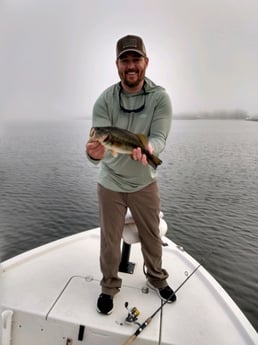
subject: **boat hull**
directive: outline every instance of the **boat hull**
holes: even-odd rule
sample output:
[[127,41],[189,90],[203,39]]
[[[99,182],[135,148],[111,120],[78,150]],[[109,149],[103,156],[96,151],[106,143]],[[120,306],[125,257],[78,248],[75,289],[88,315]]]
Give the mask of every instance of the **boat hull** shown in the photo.
[[[1,263],[0,297],[1,329],[2,345],[44,345],[48,344],[63,345],[79,344],[98,345],[123,345],[140,325],[126,322],[128,311],[125,306],[126,301],[130,308],[137,307],[140,312],[137,322],[141,323],[149,317],[161,306],[161,302],[155,292],[147,288],[143,268],[143,262],[140,243],[132,244],[130,260],[136,264],[133,274],[119,272],[122,282],[122,289],[114,298],[114,311],[109,317],[96,312],[96,301],[100,292],[101,273],[99,269],[99,242],[100,230],[96,228],[49,244],[33,250]],[[224,345],[258,344],[258,336],[251,324],[225,291],[203,267],[180,247],[166,237],[163,237],[163,265],[170,272],[169,283],[177,293],[177,302],[170,304],[166,304],[134,341],[134,344],[155,345],[189,344],[194,345]]]

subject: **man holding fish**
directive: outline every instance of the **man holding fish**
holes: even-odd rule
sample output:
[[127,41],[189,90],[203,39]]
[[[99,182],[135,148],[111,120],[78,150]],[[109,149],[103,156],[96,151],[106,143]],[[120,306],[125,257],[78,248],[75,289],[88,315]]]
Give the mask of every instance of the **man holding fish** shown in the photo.
[[113,307],[113,299],[116,293],[120,290],[122,282],[118,275],[118,271],[121,257],[120,246],[125,217],[128,207],[131,212],[138,229],[144,261],[146,268],[147,284],[158,293],[160,298],[171,303],[177,299],[167,282],[168,274],[162,267],[162,244],[159,233],[160,196],[157,181],[157,168],[162,162],[157,156],[164,150],[171,125],[172,111],[170,99],[164,88],[158,86],[145,76],[146,71],[149,61],[143,41],[139,36],[128,35],[118,40],[116,48],[116,64],[120,81],[106,89],[99,97],[94,105],[92,122],[93,126],[90,132],[90,137],[86,145],[86,152],[89,160],[94,164],[101,164],[98,179],[98,191],[101,237],[100,265],[103,276],[101,282],[102,291],[97,302],[97,310],[104,314],[111,314]]

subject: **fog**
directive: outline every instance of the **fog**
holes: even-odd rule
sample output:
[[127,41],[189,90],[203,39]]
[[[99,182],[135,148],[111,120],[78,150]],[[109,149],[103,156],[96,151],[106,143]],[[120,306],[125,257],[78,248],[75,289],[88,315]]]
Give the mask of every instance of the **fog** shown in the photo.
[[104,1],[68,0],[1,0],[0,8],[0,118],[59,118],[90,117],[93,104],[99,94],[109,85],[118,81],[118,77],[115,64],[115,47],[117,39],[127,34],[140,35],[144,40],[150,61],[146,75],[155,82],[165,87],[171,96],[174,113],[241,109],[250,113],[258,113],[258,47],[257,43],[258,29],[258,2],[254,0],[218,0],[214,1],[200,0],[191,1],[185,0],[138,1],[133,0],[126,2],[115,0]]

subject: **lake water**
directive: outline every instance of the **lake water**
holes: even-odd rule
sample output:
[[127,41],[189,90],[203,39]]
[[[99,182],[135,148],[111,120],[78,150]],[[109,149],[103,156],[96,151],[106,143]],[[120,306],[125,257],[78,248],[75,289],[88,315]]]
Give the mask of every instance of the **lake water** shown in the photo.
[[[166,150],[161,156],[164,163],[159,168],[159,180],[162,208],[169,228],[168,237],[184,248],[199,261],[214,249],[213,254],[208,256],[203,264],[226,290],[240,307],[258,331],[258,135],[258,122],[217,120],[174,120]],[[4,260],[25,251],[59,238],[98,226],[96,186],[97,167],[91,165],[85,157],[84,144],[88,136],[90,120],[75,120],[62,122],[31,122],[0,124],[0,261]]]

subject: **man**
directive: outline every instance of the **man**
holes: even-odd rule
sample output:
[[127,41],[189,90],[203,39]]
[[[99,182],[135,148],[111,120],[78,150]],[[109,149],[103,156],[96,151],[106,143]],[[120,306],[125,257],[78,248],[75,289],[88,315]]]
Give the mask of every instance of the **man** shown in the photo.
[[[104,145],[90,139],[86,145],[86,150],[89,160],[94,164],[101,162],[98,180],[98,195],[101,233],[100,264],[103,276],[101,282],[102,290],[97,303],[97,310],[104,314],[111,314],[113,307],[113,297],[120,290],[121,280],[118,276],[118,272],[121,254],[120,246],[126,211],[129,207],[139,232],[144,260],[147,270],[146,276],[148,285],[157,292],[160,297],[170,303],[176,300],[176,296],[166,281],[168,274],[162,267],[162,245],[159,233],[159,223],[160,201],[156,170],[148,165],[146,155],[142,153],[140,148],[134,149],[132,155],[119,154],[118,157],[113,157],[110,151],[105,151]],[[93,127],[113,126],[125,129],[135,133],[142,133],[148,137],[148,150],[156,155],[163,151],[171,125],[172,111],[169,97],[163,88],[154,84],[145,74],[149,61],[143,41],[139,36],[128,35],[117,41],[116,54],[116,64],[119,76],[121,81],[105,90],[96,101],[93,110]]]

